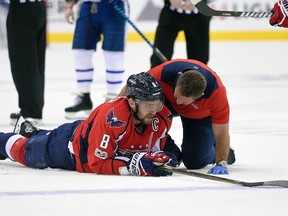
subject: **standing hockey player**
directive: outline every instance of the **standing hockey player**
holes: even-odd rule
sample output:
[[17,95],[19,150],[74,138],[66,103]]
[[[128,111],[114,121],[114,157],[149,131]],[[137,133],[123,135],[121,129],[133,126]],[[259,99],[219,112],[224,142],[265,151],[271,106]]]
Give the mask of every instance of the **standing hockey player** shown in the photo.
[[[162,86],[165,97],[165,104],[170,110],[174,116],[181,116],[183,131],[182,156],[184,165],[189,169],[197,169],[202,168],[209,164],[217,164],[207,173],[216,174],[228,174],[227,164],[231,164],[235,162],[235,157],[234,152],[230,147],[229,124],[229,118],[230,110],[225,88],[218,75],[206,65],[196,60],[177,59],[165,62],[149,70],[148,73],[152,74]],[[119,95],[125,95],[124,87]]]
[[158,169],[159,166],[174,167],[178,165],[177,155],[180,162],[181,152],[172,140],[167,141],[167,135],[172,123],[172,116],[170,111],[164,106],[163,102],[164,98],[162,88],[153,76],[144,72],[139,74],[130,76],[127,81],[126,93],[127,97],[119,97],[103,104],[96,108],[87,119],[83,121],[79,120],[72,123],[64,124],[53,130],[48,131],[35,128],[26,121],[15,126],[20,134],[14,133],[8,133],[0,135],[0,155],[2,159],[9,158],[29,167],[43,169],[47,167],[101,174],[156,176],[162,176],[171,175],[172,173]]
[[[86,119],[92,110],[93,106],[90,95],[91,87],[94,75],[94,67],[92,61],[93,54],[96,50],[96,46],[103,35],[103,41],[102,46],[104,58],[106,66],[106,75],[107,93],[105,96],[107,100],[115,97],[123,85],[124,71],[124,54],[126,35],[126,22],[114,8],[114,4],[115,4],[127,13],[128,4],[127,0],[84,0],[80,7],[80,13],[76,23],[73,42],[73,48],[77,85],[79,93],[75,100],[75,105],[65,108],[65,116],[69,119]],[[65,15],[67,22],[71,22],[74,18],[73,6],[76,2],[76,0],[67,0]]]

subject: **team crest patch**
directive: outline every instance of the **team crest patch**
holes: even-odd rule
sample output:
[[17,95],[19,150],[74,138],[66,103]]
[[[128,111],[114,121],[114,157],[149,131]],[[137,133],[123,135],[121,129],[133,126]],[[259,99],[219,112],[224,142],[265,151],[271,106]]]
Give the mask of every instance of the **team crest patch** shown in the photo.
[[120,120],[115,116],[114,112],[114,108],[110,109],[112,110],[109,110],[106,116],[106,123],[111,125],[109,126],[112,127],[122,127],[127,124],[125,123],[127,122],[124,122]]
[[107,152],[102,151],[97,148],[96,147],[95,153],[94,153],[96,157],[103,159],[107,159],[108,157],[108,156]]

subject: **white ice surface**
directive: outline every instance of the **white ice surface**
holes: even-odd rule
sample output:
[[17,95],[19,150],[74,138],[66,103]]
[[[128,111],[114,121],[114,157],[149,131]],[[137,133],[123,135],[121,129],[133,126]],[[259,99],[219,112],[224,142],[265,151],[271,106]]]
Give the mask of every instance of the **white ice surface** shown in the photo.
[[[176,174],[171,177],[159,177],[106,176],[91,174],[83,174],[60,170],[34,170],[13,162],[6,160],[0,162],[0,215],[44,216],[67,215],[71,216],[108,215],[184,215],[259,216],[287,216],[288,189],[278,188],[251,188]],[[227,88],[231,110],[230,133],[232,146],[235,150],[237,160],[235,164],[229,167],[230,174],[224,177],[245,181],[259,181],[288,179],[288,74],[287,59],[288,41],[252,42],[212,42],[210,60],[209,64],[221,77]],[[47,48],[46,69],[46,86],[44,116],[45,128],[53,128],[67,121],[64,117],[64,108],[73,103],[74,96],[69,93],[77,91],[75,82],[74,63],[70,45],[52,45]],[[11,76],[7,50],[0,49],[0,131],[8,132],[14,129],[9,124],[9,116],[11,112],[17,111],[17,94]],[[149,68],[149,61],[151,50],[147,43],[127,43],[126,62],[127,71],[126,78],[129,74],[145,71]],[[103,95],[106,94],[104,64],[101,49],[94,55],[95,75],[92,97],[95,106],[104,101]],[[182,138],[180,119],[174,118],[171,134],[179,146]],[[175,48],[175,57],[186,58],[184,43],[178,43]],[[199,171],[205,173],[211,167],[207,167]]]

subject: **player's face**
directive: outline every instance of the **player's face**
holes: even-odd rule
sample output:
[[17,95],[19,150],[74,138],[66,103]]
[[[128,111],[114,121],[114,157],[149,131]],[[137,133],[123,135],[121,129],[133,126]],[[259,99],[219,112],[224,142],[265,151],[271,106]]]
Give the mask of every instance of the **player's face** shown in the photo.
[[145,124],[149,124],[153,121],[152,120],[157,112],[161,111],[164,105],[163,103],[164,102],[159,99],[155,100],[147,101],[140,101],[138,104],[138,117],[141,119],[143,119],[143,123]]
[[180,90],[179,87],[176,87],[174,92],[174,96],[176,99],[176,103],[179,105],[188,105],[195,101],[195,99],[191,97],[187,97],[183,96],[180,94]]

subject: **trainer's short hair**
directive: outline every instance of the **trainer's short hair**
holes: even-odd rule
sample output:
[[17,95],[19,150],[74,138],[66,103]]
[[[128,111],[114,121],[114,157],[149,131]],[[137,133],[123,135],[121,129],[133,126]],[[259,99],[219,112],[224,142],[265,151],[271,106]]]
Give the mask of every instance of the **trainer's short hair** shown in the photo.
[[205,88],[206,90],[207,82],[205,78],[199,71],[193,70],[189,70],[182,72],[182,73],[177,82],[177,87],[179,88],[180,92],[181,95],[187,97],[192,97],[195,99],[199,98],[203,95]]

